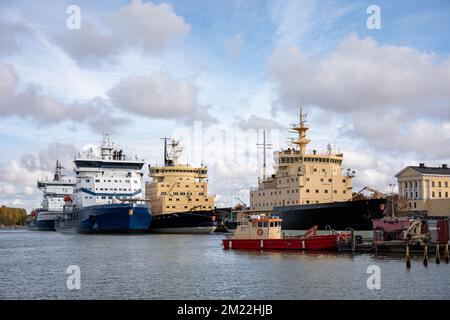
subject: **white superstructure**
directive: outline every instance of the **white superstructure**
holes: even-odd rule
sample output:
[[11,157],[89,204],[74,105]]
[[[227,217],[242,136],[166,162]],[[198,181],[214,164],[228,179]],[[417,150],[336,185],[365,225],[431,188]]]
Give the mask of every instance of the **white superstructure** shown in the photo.
[[73,194],[75,183],[74,179],[65,179],[62,173],[63,165],[58,161],[57,161],[53,180],[37,180],[37,186],[43,193],[43,197],[41,205],[41,211],[62,211],[64,203],[64,196]]
[[139,160],[136,156],[134,159],[125,157],[122,150],[116,149],[114,145],[107,134],[104,134],[99,150],[100,154],[97,156],[92,148],[78,155],[74,161],[75,165],[76,183],[74,202],[76,206],[88,206],[100,204],[104,204],[119,203],[123,200],[130,199],[142,199],[142,179],[143,175],[142,168],[144,164],[144,160]]

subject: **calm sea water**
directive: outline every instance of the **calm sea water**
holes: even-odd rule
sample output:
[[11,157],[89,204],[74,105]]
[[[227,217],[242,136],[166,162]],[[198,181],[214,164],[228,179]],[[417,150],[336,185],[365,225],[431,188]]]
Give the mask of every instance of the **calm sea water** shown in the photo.
[[[402,256],[378,256],[367,254],[317,253],[224,251],[221,246],[222,235],[70,235],[53,232],[42,232],[23,230],[2,230],[0,234],[0,299],[7,299],[450,299],[450,265],[443,263],[436,265],[433,260],[425,268],[418,257],[412,261],[412,268],[407,270]],[[65,284],[68,276],[65,272],[69,265],[79,265],[81,270],[81,290],[69,290]],[[369,265],[379,265],[381,272],[381,290],[368,290],[366,283],[369,276],[366,272]]]

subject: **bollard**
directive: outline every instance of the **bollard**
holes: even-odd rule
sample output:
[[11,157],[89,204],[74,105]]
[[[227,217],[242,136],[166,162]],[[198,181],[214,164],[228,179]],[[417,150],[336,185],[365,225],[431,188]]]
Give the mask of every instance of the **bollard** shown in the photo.
[[439,244],[437,244],[436,247],[436,264],[440,264],[440,253]]
[[424,258],[423,262],[424,266],[427,266],[428,264],[428,249],[426,244],[424,247]]
[[406,248],[406,266],[408,269],[411,268],[411,264],[409,250],[409,245],[407,245]]
[[445,247],[445,261],[448,265],[449,261],[449,251],[448,244],[446,244]]

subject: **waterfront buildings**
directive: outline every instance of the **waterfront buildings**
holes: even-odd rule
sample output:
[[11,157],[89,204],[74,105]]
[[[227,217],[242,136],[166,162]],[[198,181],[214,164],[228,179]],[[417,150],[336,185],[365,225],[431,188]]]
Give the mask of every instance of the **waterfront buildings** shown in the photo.
[[398,188],[399,196],[405,200],[405,206],[404,210],[409,211],[417,211],[425,213],[429,216],[450,216],[450,168],[445,164],[438,167],[430,167],[421,162],[418,166],[409,166],[400,171],[396,176],[398,183]]

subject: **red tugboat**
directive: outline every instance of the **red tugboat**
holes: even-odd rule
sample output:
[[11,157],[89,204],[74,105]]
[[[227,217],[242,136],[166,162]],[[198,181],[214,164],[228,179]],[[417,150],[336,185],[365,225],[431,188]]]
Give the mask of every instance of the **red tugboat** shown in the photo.
[[270,250],[337,250],[337,244],[341,241],[346,241],[351,235],[347,233],[337,233],[333,231],[332,234],[320,235],[316,234],[317,227],[316,226],[308,230],[304,235],[296,237],[289,237],[283,236],[281,225],[282,219],[274,217],[269,217],[259,215],[248,218],[250,219],[240,221],[233,236],[223,239],[223,243],[224,249],[247,249]]

